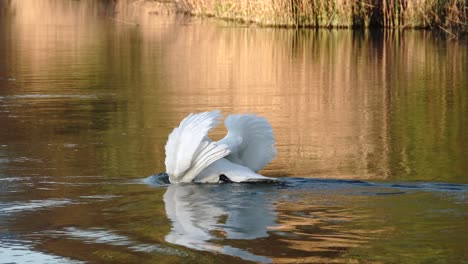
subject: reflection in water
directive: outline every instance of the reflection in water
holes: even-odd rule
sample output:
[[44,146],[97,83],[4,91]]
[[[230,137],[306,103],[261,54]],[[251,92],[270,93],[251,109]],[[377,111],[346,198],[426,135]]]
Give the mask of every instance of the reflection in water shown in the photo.
[[[277,132],[279,158],[266,170],[269,175],[293,175],[341,178],[402,178],[462,181],[467,168],[462,159],[466,146],[458,147],[458,142],[466,142],[461,124],[466,123],[466,102],[455,98],[465,98],[466,48],[462,42],[445,42],[434,38],[427,32],[384,33],[376,32],[279,30],[236,27],[204,22],[185,21],[159,16],[145,17],[138,27],[108,22],[107,17],[128,15],[133,20],[138,10],[108,1],[27,1],[11,1],[14,15],[2,17],[16,23],[1,23],[6,44],[0,52],[2,73],[0,77],[16,80],[12,82],[1,82],[5,113],[0,119],[8,131],[29,131],[25,138],[5,132],[8,140],[39,142],[48,134],[55,141],[64,141],[91,136],[82,131],[93,130],[103,134],[92,142],[96,145],[111,145],[120,150],[97,154],[93,151],[84,154],[75,148],[77,163],[97,161],[91,171],[101,169],[100,164],[113,164],[106,169],[119,174],[118,164],[127,163],[127,167],[140,167],[133,159],[127,159],[127,153],[144,153],[139,158],[148,160],[144,164],[158,164],[141,168],[142,175],[155,171],[154,166],[162,166],[164,141],[171,127],[188,112],[220,108],[228,112],[250,111],[264,114],[271,120]],[[50,146],[38,146],[42,153],[50,152],[49,161],[59,167],[64,162],[58,150],[50,151]],[[125,145],[120,143],[130,139],[135,143]],[[36,118],[35,112],[40,113],[42,118]],[[85,161],[79,157],[92,157]]]
[[[172,223],[172,228],[165,238],[167,242],[193,249],[221,253],[259,262],[269,262],[286,263],[292,262],[325,263],[336,261],[350,262],[354,258],[373,261],[377,260],[379,255],[385,256],[385,260],[391,262],[399,260],[399,256],[390,256],[380,253],[381,247],[389,247],[395,251],[398,243],[412,243],[415,234],[421,235],[421,243],[426,243],[428,247],[424,249],[409,249],[409,259],[418,260],[431,259],[427,255],[427,251],[439,247],[432,237],[439,232],[447,232],[461,239],[468,231],[459,220],[467,216],[457,213],[467,207],[466,198],[468,185],[419,183],[420,184],[391,184],[354,181],[296,179],[282,179],[282,183],[274,185],[239,185],[235,184],[213,185],[186,184],[182,185],[169,185],[164,197],[166,212]],[[456,255],[463,251],[456,243],[450,247]],[[438,240],[442,243],[451,243],[452,239],[447,236]],[[442,208],[457,208],[452,213]],[[459,234],[455,234],[452,230],[458,230]],[[448,205],[454,202],[459,205]]]
[[[7,14],[0,25],[0,39],[6,44],[0,48],[0,114],[2,145],[13,145],[0,149],[0,155],[21,155],[25,148],[15,147],[14,142],[34,145],[45,158],[51,166],[63,171],[63,164],[76,167],[87,162],[89,173],[100,171],[132,177],[162,171],[164,156],[163,146],[171,129],[190,112],[221,109],[227,114],[234,112],[255,112],[270,119],[276,133],[278,157],[263,173],[267,175],[336,178],[435,180],[439,181],[466,182],[467,166],[463,159],[468,148],[464,124],[468,123],[467,82],[466,68],[468,57],[466,41],[446,41],[433,33],[423,31],[381,32],[338,30],[299,30],[241,27],[225,23],[161,15],[148,15],[145,8],[125,4],[121,1],[80,1],[26,0],[13,2],[2,9]],[[73,144],[81,140],[94,148],[64,149],[52,146],[58,143]],[[121,24],[112,18],[131,22]],[[217,129],[215,136],[224,133]]]
[[[150,14],[126,1],[0,0],[0,180],[0,260],[9,259],[13,250],[23,256],[71,259],[94,263],[183,262],[230,263],[251,260],[262,262],[296,262],[457,263],[466,262],[467,228],[467,188],[462,183],[468,183],[467,143],[468,105],[467,41],[452,41],[430,31],[391,31],[301,30],[246,27],[205,19]],[[265,186],[175,186],[152,188],[129,181],[164,170],[164,145],[171,130],[189,113],[221,108],[224,114],[251,112],[267,117],[273,125],[279,156],[261,174],[282,177],[324,178],[329,180],[285,179],[285,185]],[[213,132],[213,139],[224,134],[221,128]],[[384,180],[390,183],[375,183],[370,180]],[[336,177],[353,181],[330,180]]]
[[[183,27],[174,29],[177,33],[170,48],[179,52],[168,52],[166,61],[176,61],[179,53],[188,54],[188,59],[196,65],[205,65],[195,75],[188,64],[169,64],[168,73],[178,78],[171,78],[173,95],[167,95],[172,111],[182,108],[194,108],[183,103],[194,101],[203,102],[202,107],[219,105],[229,111],[238,112],[251,111],[258,112],[270,119],[277,135],[279,156],[268,169],[270,173],[278,175],[318,175],[333,178],[388,178],[435,179],[465,179],[466,166],[461,158],[467,147],[456,147],[453,137],[467,137],[459,133],[459,125],[468,122],[466,100],[454,100],[454,98],[467,98],[465,87],[468,81],[464,72],[467,62],[466,42],[440,42],[424,32],[405,32],[400,35],[396,33],[337,31],[303,31],[222,27],[210,24],[203,27]],[[435,145],[444,153],[442,158],[431,150]],[[454,56],[460,56],[456,62],[449,60]],[[206,35],[210,36],[200,40],[197,36]],[[184,101],[177,96],[184,93]],[[190,53],[192,49],[198,50],[196,54]],[[429,167],[434,171],[427,173]]]
[[[163,186],[154,176],[136,181],[109,180],[101,177],[65,177],[52,182],[44,180],[34,184],[40,188],[45,186],[56,191],[35,192],[47,198],[2,204],[0,216],[0,259],[10,258],[13,251],[26,258],[37,254],[47,259],[59,256],[58,260],[71,258],[77,261],[134,263],[144,260],[158,262],[164,260],[178,263],[182,261],[211,263],[248,261],[284,263],[299,262],[316,263],[370,261],[389,263],[411,263],[431,260],[431,255],[455,263],[462,259],[468,233],[466,219],[468,185],[435,183],[382,183],[346,180],[283,178],[279,184],[184,184]],[[33,177],[19,181],[11,177],[8,182],[15,183],[21,189],[35,181]],[[68,191],[57,199],[61,188]],[[409,261],[400,259],[404,255]],[[87,185],[92,180],[95,185]]]
[[[267,231],[275,225],[276,215],[269,200],[274,188],[267,186],[263,188],[251,188],[252,186],[246,186],[235,184],[218,185],[208,184],[204,185],[194,184],[173,184],[168,186],[164,199],[167,216],[172,222],[171,232],[165,237],[166,241],[195,249],[202,250],[214,251],[229,255],[240,257],[247,260],[263,262],[271,262],[269,258],[258,256],[242,249],[225,245],[223,241],[234,239],[251,240],[268,236]],[[221,244],[217,244],[218,239]]]

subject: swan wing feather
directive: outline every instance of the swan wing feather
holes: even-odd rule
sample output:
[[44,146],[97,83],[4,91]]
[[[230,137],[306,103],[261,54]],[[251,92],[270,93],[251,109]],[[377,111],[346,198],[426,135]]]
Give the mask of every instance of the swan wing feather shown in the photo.
[[225,125],[228,130],[228,134],[222,139],[218,143],[227,145],[231,153],[226,158],[234,163],[245,166],[254,171],[257,171],[262,169],[276,157],[277,151],[275,147],[275,141],[272,127],[266,118],[258,116],[254,114],[248,114],[240,115],[234,114],[228,116],[225,121]]
[[197,175],[201,171],[215,161],[229,154],[229,150],[226,145],[211,141],[208,137],[208,132],[218,124],[221,117],[220,111],[216,110],[215,111],[191,114],[182,121],[179,126],[172,131],[165,146],[166,156],[165,160],[166,170],[169,176],[171,182],[191,182]]

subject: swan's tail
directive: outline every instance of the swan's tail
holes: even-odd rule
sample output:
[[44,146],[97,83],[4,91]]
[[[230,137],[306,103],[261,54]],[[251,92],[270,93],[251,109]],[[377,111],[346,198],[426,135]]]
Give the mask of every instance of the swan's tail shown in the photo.
[[275,158],[277,153],[274,143],[275,143],[273,130],[267,119],[253,114],[247,114],[243,115],[231,115],[226,118],[225,125],[228,130],[228,135],[217,143],[227,144],[231,153],[226,158],[237,164],[245,166],[254,171],[257,171],[263,168]]
[[166,153],[165,166],[171,183],[184,182],[192,182],[195,177],[205,168],[215,161],[228,155],[229,151],[226,145],[213,142],[208,138],[208,132],[218,124],[221,117],[220,113],[217,109],[216,111],[206,112],[195,114],[191,114],[182,121],[178,127],[173,130],[169,137],[165,147]]

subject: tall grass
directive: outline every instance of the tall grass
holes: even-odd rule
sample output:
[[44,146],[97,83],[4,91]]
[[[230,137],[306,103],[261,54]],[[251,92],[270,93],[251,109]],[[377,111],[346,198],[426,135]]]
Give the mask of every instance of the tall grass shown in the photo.
[[179,10],[192,14],[214,16],[220,18],[252,22],[263,25],[309,27],[364,27],[375,26],[395,28],[409,27],[414,28],[431,28],[435,27],[467,29],[467,16],[468,9],[466,0],[178,0]]

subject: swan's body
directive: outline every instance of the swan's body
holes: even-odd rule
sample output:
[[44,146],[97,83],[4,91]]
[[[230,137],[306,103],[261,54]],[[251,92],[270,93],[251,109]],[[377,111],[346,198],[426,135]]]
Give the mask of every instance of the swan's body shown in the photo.
[[221,117],[219,110],[195,114],[191,114],[182,121],[179,126],[172,131],[166,144],[166,157],[165,162],[167,174],[171,183],[192,182],[207,182],[214,183],[222,181],[237,182],[262,182],[275,181],[275,179],[266,177],[256,173],[274,159],[276,152],[272,127],[265,118],[250,114],[240,115],[231,115],[226,118],[225,123],[228,133],[224,138],[217,142],[211,141],[208,137],[208,132],[218,124]]

